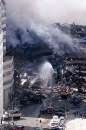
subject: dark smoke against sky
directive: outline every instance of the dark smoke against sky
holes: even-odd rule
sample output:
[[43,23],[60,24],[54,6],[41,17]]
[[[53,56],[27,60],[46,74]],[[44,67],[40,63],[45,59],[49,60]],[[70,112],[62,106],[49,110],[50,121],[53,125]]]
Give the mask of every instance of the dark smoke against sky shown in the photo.
[[86,0],[5,0],[7,4],[7,9],[9,16],[13,18],[18,22],[20,22],[24,24],[25,22],[28,23],[30,19],[34,19],[35,21],[39,21],[41,20],[48,23],[62,22],[63,23],[70,23],[75,22],[79,24],[86,24]]

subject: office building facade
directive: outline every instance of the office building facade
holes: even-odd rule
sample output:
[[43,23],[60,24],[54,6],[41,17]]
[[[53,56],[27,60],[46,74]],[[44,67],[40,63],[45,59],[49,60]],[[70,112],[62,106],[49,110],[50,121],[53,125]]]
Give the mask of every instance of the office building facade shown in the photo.
[[2,44],[1,42],[2,46],[1,50],[2,54],[2,63],[3,61],[2,65],[2,69],[3,71],[1,75],[0,73],[1,78],[2,76],[2,82],[3,80],[1,87],[0,92],[1,90],[1,96],[2,98],[0,100],[2,101],[0,101],[2,105],[1,106],[1,111],[0,111],[2,114],[4,109],[8,109],[8,107],[11,103],[11,97],[13,89],[14,79],[14,70],[13,57],[8,55],[7,56],[6,49],[6,15],[5,4],[3,0],[0,2],[0,12],[1,24],[2,40]]

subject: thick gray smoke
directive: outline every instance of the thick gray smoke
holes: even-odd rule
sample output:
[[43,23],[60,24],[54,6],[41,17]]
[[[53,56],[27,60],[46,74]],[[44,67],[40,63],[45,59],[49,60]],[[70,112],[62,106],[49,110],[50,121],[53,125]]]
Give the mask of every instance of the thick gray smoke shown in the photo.
[[37,24],[31,23],[29,29],[30,27],[32,31],[33,30],[42,40],[44,40],[45,43],[48,44],[51,49],[53,49],[54,52],[61,56],[65,54],[66,53],[70,54],[68,53],[72,52],[70,53],[77,53],[75,52],[79,53],[81,51],[80,48],[79,44],[75,43],[74,42],[72,38],[70,37],[71,36],[64,33],[60,30],[58,29],[59,28],[53,25],[49,25]]
[[[34,32],[43,42],[45,42],[51,48],[52,48],[55,53],[57,53],[62,56],[63,55],[64,55],[66,51],[67,53],[74,52],[80,52],[80,48],[79,45],[75,44],[70,36],[65,34],[57,28],[56,29],[53,25],[49,25],[52,23],[59,22],[70,22],[68,23],[75,21],[76,23],[79,19],[80,21],[80,23],[85,23],[85,21],[81,14],[86,11],[84,7],[84,6],[86,3],[84,0],[83,0],[82,5],[80,0],[76,0],[76,2],[73,0],[72,2],[69,0],[42,0],[44,1],[38,0],[32,2],[32,0],[10,0],[5,0],[6,2],[7,13],[8,29],[8,34],[7,32],[8,38],[8,42],[10,42],[13,46],[17,46],[15,45],[21,43],[25,43],[27,42],[29,44],[35,43],[34,37],[33,39],[31,36],[32,35],[28,35],[27,28]],[[21,37],[22,41],[19,41],[16,36],[16,30],[14,25],[12,26],[11,27],[10,21],[12,21],[19,27],[23,29],[23,32],[21,32]],[[81,16],[81,18],[79,17],[78,16]],[[78,7],[77,5],[78,3]],[[73,15],[72,13],[73,11]],[[76,17],[77,16],[77,19]]]
[[19,41],[16,36],[16,32],[17,32],[15,28],[13,28],[9,25],[7,32],[8,32],[7,34],[9,43],[13,45],[14,46],[16,46],[18,44],[22,44],[26,43],[31,44],[42,44],[39,42],[45,43],[52,49],[55,54],[56,52],[59,56],[63,56],[66,52],[67,54],[74,53],[80,53],[81,49],[80,51],[80,46],[76,43],[74,43],[74,42],[70,36],[71,35],[68,35],[64,33],[60,30],[59,31],[58,26],[44,24],[42,23],[38,23],[30,22],[32,23],[29,22],[28,26],[27,24],[27,29],[25,26],[25,28],[21,30],[20,34],[21,40]]

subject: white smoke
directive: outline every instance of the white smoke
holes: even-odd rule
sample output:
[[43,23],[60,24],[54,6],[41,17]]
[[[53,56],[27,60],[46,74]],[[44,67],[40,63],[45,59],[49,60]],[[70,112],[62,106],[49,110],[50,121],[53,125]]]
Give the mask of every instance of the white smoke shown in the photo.
[[70,120],[70,121],[66,123],[66,126],[65,130],[86,130],[86,119],[77,118],[73,120]]
[[48,87],[48,84],[51,88],[53,84],[52,85],[53,81],[53,76],[54,70],[51,64],[52,63],[47,62],[49,61],[44,61],[46,62],[42,62],[44,63],[40,66],[39,71],[39,76],[43,84],[43,88],[44,86],[45,88]]
[[20,23],[23,23],[23,25],[29,22],[30,20],[31,19],[36,21],[40,21],[41,20],[48,23],[62,22],[63,23],[70,23],[75,22],[79,24],[86,24],[86,18],[85,20],[86,12],[86,0],[34,0],[36,1],[30,0],[4,0],[6,1],[7,11],[8,14],[7,15],[15,20]]

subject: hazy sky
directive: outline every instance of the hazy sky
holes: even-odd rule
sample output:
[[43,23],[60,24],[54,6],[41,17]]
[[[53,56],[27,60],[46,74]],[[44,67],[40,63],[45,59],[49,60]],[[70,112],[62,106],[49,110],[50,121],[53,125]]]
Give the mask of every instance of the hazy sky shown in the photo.
[[86,0],[5,0],[7,4],[8,17],[9,15],[10,17],[15,19],[16,21],[24,23],[28,23],[28,21],[32,19],[33,20],[38,21],[42,20],[41,21],[49,23],[59,22],[68,23],[74,22],[82,24],[86,24]]

